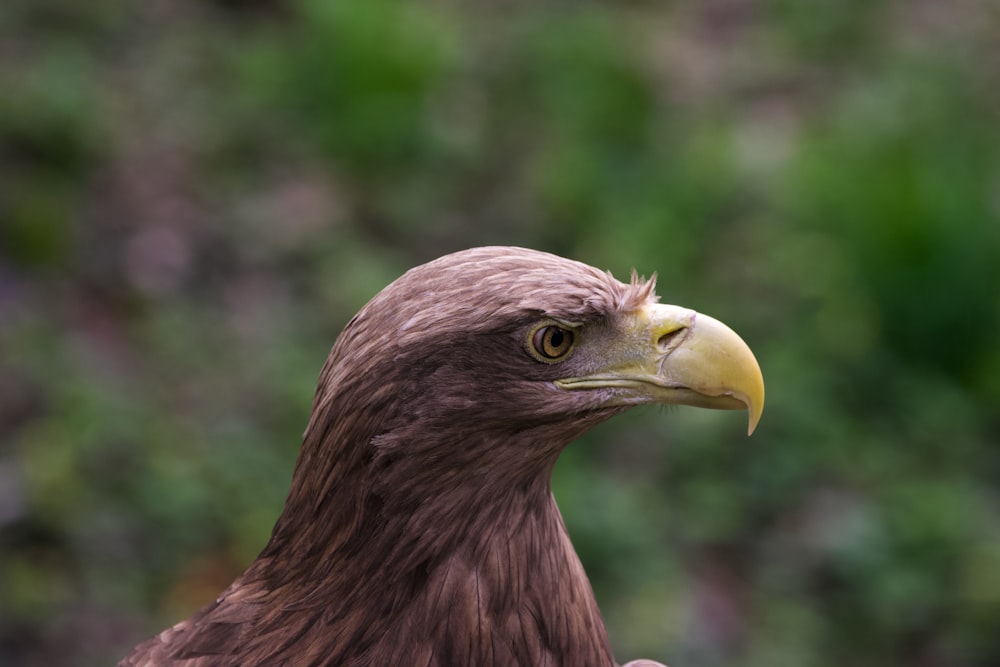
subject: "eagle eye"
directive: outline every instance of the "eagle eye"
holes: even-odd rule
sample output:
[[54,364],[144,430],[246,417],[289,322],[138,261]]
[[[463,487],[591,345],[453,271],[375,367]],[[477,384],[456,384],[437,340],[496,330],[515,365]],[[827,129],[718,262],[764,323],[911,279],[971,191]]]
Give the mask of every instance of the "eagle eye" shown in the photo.
[[553,363],[561,361],[567,357],[573,349],[575,340],[575,332],[565,327],[553,324],[546,324],[534,328],[529,336],[529,349],[534,357],[538,360],[547,363]]

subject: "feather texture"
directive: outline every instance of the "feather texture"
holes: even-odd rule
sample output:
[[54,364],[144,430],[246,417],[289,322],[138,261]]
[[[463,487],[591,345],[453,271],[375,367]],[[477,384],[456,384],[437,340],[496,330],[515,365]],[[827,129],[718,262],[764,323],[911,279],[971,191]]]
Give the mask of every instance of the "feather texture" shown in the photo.
[[120,665],[242,665],[379,665],[614,666],[606,631],[586,576],[572,546],[550,490],[550,470],[568,442],[623,408],[605,406],[592,393],[559,391],[551,382],[556,370],[526,354],[525,332],[542,320],[611,325],[616,317],[654,299],[652,282],[621,283],[593,267],[543,253],[513,248],[480,248],[450,255],[407,272],[368,303],[345,327],[323,368],[286,505],[263,552],[231,586],[201,611],[136,647]]

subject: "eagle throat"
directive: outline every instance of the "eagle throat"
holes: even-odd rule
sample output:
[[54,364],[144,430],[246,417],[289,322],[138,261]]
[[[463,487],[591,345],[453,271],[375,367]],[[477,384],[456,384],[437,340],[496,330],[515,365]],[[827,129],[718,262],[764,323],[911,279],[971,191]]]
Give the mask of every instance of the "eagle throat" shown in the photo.
[[411,410],[394,412],[388,395],[401,396],[398,386],[385,396],[360,384],[344,383],[337,395],[318,398],[295,470],[292,489],[266,548],[239,579],[214,603],[173,629],[174,658],[195,658],[211,650],[213,665],[274,665],[291,656],[302,665],[439,664],[516,665],[614,665],[606,630],[585,572],[571,544],[551,490],[551,470],[564,445],[607,415],[595,413],[568,430],[565,424],[542,424],[499,430],[494,423],[480,429],[443,431],[413,419]]

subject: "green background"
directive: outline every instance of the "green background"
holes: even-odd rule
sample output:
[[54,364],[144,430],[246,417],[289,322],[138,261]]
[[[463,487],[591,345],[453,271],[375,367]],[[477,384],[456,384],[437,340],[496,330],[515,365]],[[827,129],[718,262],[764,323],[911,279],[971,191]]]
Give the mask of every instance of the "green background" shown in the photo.
[[109,665],[140,639],[180,619],[214,597],[259,552],[282,505],[320,367],[339,330],[365,301],[407,268],[458,248],[510,243],[548,250],[627,275],[658,272],[661,299],[702,310],[731,324],[754,348],[767,379],[767,405],[758,432],[747,440],[743,415],[681,408],[637,410],[604,425],[565,451],[553,487],[604,612],[618,660],[652,657],[676,667],[988,666],[1000,664],[1000,8],[990,0],[947,3],[876,0],[645,2],[150,1],[7,0],[0,16],[0,665]]

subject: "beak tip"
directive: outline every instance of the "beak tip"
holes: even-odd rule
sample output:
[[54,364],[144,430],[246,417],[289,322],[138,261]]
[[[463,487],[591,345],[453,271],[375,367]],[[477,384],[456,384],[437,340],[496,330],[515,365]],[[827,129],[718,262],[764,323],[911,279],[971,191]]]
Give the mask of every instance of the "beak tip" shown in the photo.
[[763,409],[763,396],[761,396],[761,401],[748,402],[747,406],[748,412],[748,437],[753,434],[759,423]]

